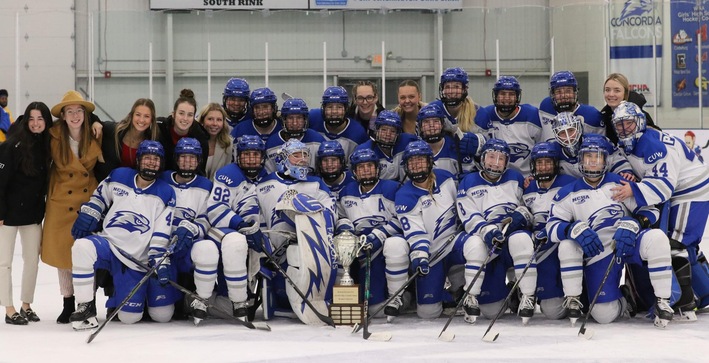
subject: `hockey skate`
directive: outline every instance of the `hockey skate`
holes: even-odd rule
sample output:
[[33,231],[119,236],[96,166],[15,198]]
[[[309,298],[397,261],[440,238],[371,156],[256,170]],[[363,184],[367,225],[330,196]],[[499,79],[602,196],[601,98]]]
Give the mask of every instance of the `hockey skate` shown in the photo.
[[570,321],[572,327],[575,327],[576,321],[583,315],[581,309],[584,307],[580,301],[579,296],[567,296],[561,306],[566,309],[566,314]]
[[463,305],[463,309],[465,314],[463,319],[468,323],[475,324],[476,320],[480,315],[480,311],[479,304],[477,300],[476,296],[472,295],[473,294],[468,294],[465,298]]
[[205,303],[198,299],[194,299],[189,306],[193,309],[191,314],[193,319],[194,326],[198,326],[202,320],[206,319],[208,315],[207,312],[207,307]]
[[232,302],[233,308],[233,316],[238,318],[242,320],[242,321],[246,321],[248,313],[248,309],[249,305],[247,301],[243,301],[245,302]]
[[385,314],[387,318],[387,322],[389,323],[393,322],[396,317],[399,316],[401,307],[403,306],[403,300],[401,294],[393,298],[387,305],[384,310],[384,314]]
[[659,328],[665,328],[673,318],[674,312],[670,305],[669,299],[665,298],[657,298],[655,309],[655,314],[654,325]]
[[524,325],[528,325],[529,321],[534,314],[536,305],[536,299],[534,295],[527,295],[523,294],[520,301],[519,309],[517,315],[521,317]]
[[70,321],[74,330],[78,331],[92,329],[98,327],[98,322],[96,317],[97,313],[96,311],[95,300],[91,300],[91,301],[83,303],[79,303],[77,307],[75,312],[70,315]]
[[626,300],[627,304],[626,311],[630,318],[635,317],[637,313],[637,304],[630,288],[628,285],[621,285],[620,288],[621,293]]
[[677,311],[677,312],[679,316],[678,321],[681,322],[696,322],[697,320],[696,312],[693,310],[685,310],[681,308],[680,307]]

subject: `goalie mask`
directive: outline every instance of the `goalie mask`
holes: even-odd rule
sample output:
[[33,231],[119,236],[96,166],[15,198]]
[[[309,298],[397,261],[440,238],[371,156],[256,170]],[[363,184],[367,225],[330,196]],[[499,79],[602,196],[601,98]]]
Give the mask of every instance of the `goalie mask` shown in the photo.
[[550,78],[550,98],[555,109],[558,113],[563,112],[569,112],[574,111],[578,101],[578,83],[573,73],[569,71],[560,71],[553,74]]
[[[501,76],[495,83],[492,90],[493,103],[497,111],[502,114],[507,115],[513,112],[517,108],[521,101],[521,88],[517,79],[512,76]],[[504,94],[500,95],[502,91]]]
[[322,142],[317,151],[316,164],[317,162],[316,168],[317,172],[326,183],[332,183],[343,174],[345,167],[345,152],[341,145],[338,141],[333,140]]
[[346,119],[345,113],[349,103],[349,99],[347,91],[342,86],[331,86],[326,89],[322,97],[322,104],[321,108],[323,120],[326,125],[332,128],[337,128],[343,125]]
[[378,175],[379,171],[379,159],[373,150],[369,149],[358,149],[350,157],[350,164],[355,178],[361,186],[370,186],[376,184],[379,179]]
[[201,161],[202,153],[202,149],[200,143],[196,139],[185,137],[178,141],[175,147],[174,153],[175,163],[177,166],[177,174],[184,178],[189,179],[194,177]]
[[394,147],[402,130],[402,123],[399,114],[393,111],[387,110],[383,110],[377,114],[375,121],[375,141],[379,146],[381,148],[386,149],[390,149]]
[[263,168],[265,162],[266,148],[265,144],[259,136],[253,135],[244,135],[238,139],[236,146],[236,163],[248,178],[255,179],[259,174]]
[[620,142],[627,153],[632,153],[637,143],[637,141],[643,134],[646,129],[646,119],[645,115],[639,106],[631,102],[623,101],[616,108],[613,113],[612,120],[613,125]]
[[531,173],[535,180],[543,182],[551,181],[559,172],[559,161],[560,157],[558,147],[555,143],[549,142],[541,142],[533,146],[530,159]]
[[263,128],[271,127],[276,120],[278,108],[276,103],[277,98],[273,91],[268,88],[260,88],[252,91],[250,98],[250,105],[252,109],[254,125]]
[[[163,146],[158,141],[146,140],[140,143],[136,155],[138,173],[144,180],[151,181],[157,178],[158,174],[163,170],[165,155]],[[158,158],[150,157],[152,156],[156,156]]]
[[556,141],[565,149],[570,156],[577,157],[580,144],[581,136],[583,133],[583,125],[581,121],[577,116],[570,112],[561,112],[555,116],[552,122],[552,129],[554,133]]
[[494,138],[490,138],[483,146],[481,154],[481,164],[484,174],[491,179],[498,179],[507,169],[510,153],[510,149],[508,145],[504,140]]
[[308,107],[305,101],[299,98],[291,98],[284,102],[281,108],[281,116],[283,123],[283,132],[285,135],[284,139],[288,139],[292,138],[301,139],[304,135],[308,127],[308,118],[309,112]]
[[468,85],[469,81],[468,74],[461,68],[457,67],[455,68],[449,68],[444,71],[440,77],[439,90],[439,97],[446,107],[456,107],[462,104],[462,102],[468,97]]
[[433,168],[433,153],[431,147],[425,142],[421,140],[417,140],[409,143],[404,151],[402,163],[407,177],[414,182],[419,183],[426,181],[432,172]]
[[430,144],[435,143],[443,139],[443,132],[445,113],[442,108],[435,104],[430,104],[421,108],[417,116],[418,128],[418,133],[423,140]]
[[593,180],[599,179],[604,175],[608,168],[608,160],[613,148],[608,139],[604,136],[596,134],[586,134],[584,137],[580,147],[579,156],[579,162],[578,166],[581,173],[587,178]]
[[222,105],[228,116],[231,121],[235,122],[242,118],[247,111],[250,94],[250,89],[248,84],[244,79],[238,78],[231,78],[225,86],[223,93],[223,103]]
[[310,160],[310,152],[307,146],[297,139],[290,139],[283,144],[280,151],[276,156],[275,160],[277,167],[277,171],[284,176],[288,176],[294,179],[302,181],[306,181],[311,169],[308,164]]

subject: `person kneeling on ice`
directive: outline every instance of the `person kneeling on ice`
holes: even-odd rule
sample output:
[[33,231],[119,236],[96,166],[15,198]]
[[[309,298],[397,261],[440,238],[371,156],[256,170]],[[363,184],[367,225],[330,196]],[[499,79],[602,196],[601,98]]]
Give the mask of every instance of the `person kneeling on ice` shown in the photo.
[[[77,305],[77,309],[69,318],[76,330],[98,327],[94,290],[94,271],[100,268],[110,271],[115,287],[115,295],[111,298],[121,302],[147,273],[123,254],[127,254],[144,264],[157,265],[157,279],[150,278],[118,312],[118,317],[123,323],[132,324],[141,320],[146,300],[150,317],[156,322],[169,322],[173,314],[175,301],[180,298],[179,292],[167,284],[169,280],[175,278],[174,270],[169,268],[170,262],[169,256],[177,246],[168,242],[171,231],[170,223],[175,205],[175,193],[170,186],[157,178],[164,164],[164,149],[159,142],[146,140],[140,144],[137,153],[137,170],[129,168],[118,168],[100,183],[88,202],[82,205],[77,219],[72,228],[72,236],[76,239],[72,248],[72,273]],[[102,232],[91,234],[98,230],[100,220],[103,220]]]
[[[536,303],[535,293],[537,276],[536,260],[533,254],[534,246],[529,228],[532,222],[532,215],[522,201],[524,179],[521,173],[514,169],[509,169],[510,149],[506,142],[500,139],[492,138],[484,144],[481,156],[481,172],[468,174],[462,181],[458,189],[457,201],[458,213],[466,231],[472,235],[465,246],[465,255],[469,261],[466,265],[466,286],[473,284],[463,304],[466,322],[473,324],[481,313],[487,318],[493,319],[501,308],[509,291],[505,284],[506,270],[514,267],[515,278],[521,279],[518,284],[521,294],[517,313],[525,325],[534,314]],[[529,267],[523,277],[522,272],[529,262]],[[477,279],[473,281],[474,276],[480,272]]]
[[[608,158],[613,146],[604,138],[592,138],[583,140],[579,155],[579,168],[584,177],[562,188],[554,198],[550,210],[550,215],[546,229],[551,242],[559,243],[559,258],[561,262],[561,276],[566,299],[577,300],[582,292],[582,278],[585,278],[587,290],[590,296],[602,289],[595,306],[591,309],[591,316],[598,322],[604,324],[612,322],[627,312],[632,316],[631,306],[619,287],[623,262],[646,266],[656,298],[654,309],[656,326],[664,327],[672,320],[673,312],[670,303],[673,279],[669,239],[661,230],[648,228],[657,221],[659,211],[651,206],[638,207],[633,197],[620,202],[612,200],[612,189],[626,181],[618,175],[608,172]],[[612,269],[604,285],[600,285],[608,268]],[[575,304],[567,304],[572,309]]]
[[312,325],[319,325],[324,323],[306,304],[293,286],[285,284],[284,276],[279,276],[272,263],[277,263],[281,265],[290,279],[322,316],[328,316],[328,306],[332,299],[332,291],[337,273],[337,266],[332,240],[336,216],[334,199],[323,181],[318,177],[308,175],[312,170],[308,164],[310,160],[309,148],[299,140],[291,139],[285,142],[276,158],[277,171],[266,176],[257,186],[257,200],[264,219],[267,237],[264,238],[264,251],[269,257],[269,262],[261,270],[264,275],[263,286],[263,309],[265,318],[269,319],[277,312],[290,308],[302,322]]
[[431,147],[424,141],[418,140],[408,144],[403,153],[402,165],[407,176],[410,180],[403,184],[395,195],[396,209],[403,233],[410,247],[411,268],[416,275],[416,289],[417,315],[421,318],[429,319],[439,317],[443,311],[443,300],[453,301],[444,287],[447,277],[451,284],[450,291],[459,291],[464,285],[463,267],[467,257],[463,255],[463,249],[469,237],[461,228],[456,213],[456,177],[446,170],[434,169],[433,154]]

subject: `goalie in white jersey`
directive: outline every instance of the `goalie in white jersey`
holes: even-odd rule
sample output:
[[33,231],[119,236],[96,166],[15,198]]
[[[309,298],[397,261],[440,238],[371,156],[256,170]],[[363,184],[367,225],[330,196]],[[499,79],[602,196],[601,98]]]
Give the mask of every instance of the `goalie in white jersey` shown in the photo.
[[462,288],[464,282],[463,267],[466,261],[463,255],[464,246],[469,237],[464,231],[460,231],[460,225],[456,213],[456,177],[446,170],[434,169],[433,160],[433,153],[429,145],[420,139],[407,145],[403,155],[403,167],[409,180],[403,184],[396,194],[396,210],[404,235],[410,247],[411,269],[416,273],[417,313],[419,317],[429,319],[439,317],[443,311],[443,301],[450,297],[444,287],[447,276],[451,284],[451,291],[456,291]]
[[[670,306],[672,271],[669,240],[661,230],[648,228],[657,220],[659,213],[655,207],[638,205],[632,197],[620,203],[612,199],[612,190],[625,181],[620,176],[606,172],[608,156],[612,147],[608,141],[601,139],[583,141],[580,152],[581,162],[579,166],[584,177],[562,188],[555,197],[551,207],[549,220],[546,228],[550,240],[559,244],[559,254],[564,292],[568,299],[578,299],[582,291],[581,283],[584,278],[589,295],[594,296],[600,288],[600,295],[590,314],[598,323],[607,324],[622,316],[628,310],[626,298],[622,295],[619,286],[623,261],[629,264],[646,265],[656,298],[655,307],[656,326],[665,326],[672,319],[673,311]],[[604,285],[600,285],[608,266],[612,269]]]
[[[522,201],[524,179],[518,170],[508,168],[510,151],[505,141],[493,138],[487,141],[483,147],[481,162],[482,171],[469,174],[462,180],[458,189],[457,200],[458,213],[465,229],[471,236],[465,247],[465,254],[469,261],[466,265],[466,287],[471,283],[474,276],[481,268],[488,256],[492,256],[473,285],[463,304],[466,322],[474,323],[481,313],[488,318],[494,317],[500,309],[509,291],[505,283],[507,268],[514,268],[516,279],[521,279],[518,284],[521,294],[518,314],[525,324],[533,316],[536,304],[535,294],[537,274],[536,261],[533,257],[534,247],[529,229],[532,222],[532,215]],[[505,236],[499,229],[508,223]],[[526,273],[522,278],[522,272],[529,262],[530,265]]]
[[[358,149],[350,157],[350,161],[356,181],[347,185],[340,193],[338,204],[338,215],[337,230],[353,230],[354,234],[366,236],[366,248],[370,249],[372,257],[371,264],[370,304],[373,306],[382,303],[402,286],[408,277],[409,260],[408,255],[408,245],[403,236],[395,208],[395,196],[399,185],[396,181],[380,179],[378,175],[378,157],[371,149]],[[392,302],[385,307],[384,312],[387,317],[398,316],[403,304],[402,295],[392,298]],[[360,256],[361,267],[359,276],[365,276],[363,257],[363,252]]]
[[[72,236],[76,239],[72,248],[72,273],[76,299],[78,306],[70,318],[75,329],[97,327],[94,291],[94,270],[100,268],[110,271],[115,285],[115,294],[110,298],[121,302],[144,276],[146,272],[122,254],[127,254],[145,264],[153,265],[163,257],[169,247],[168,240],[171,233],[171,221],[175,203],[175,194],[170,186],[156,179],[164,163],[164,151],[159,142],[147,140],[140,144],[137,153],[137,170],[129,168],[118,168],[102,181],[87,203],[83,204],[72,228]],[[118,317],[122,322],[130,324],[141,320],[146,301],[149,315],[154,321],[168,322],[173,314],[175,301],[180,297],[179,292],[167,284],[168,279],[174,279],[174,272],[169,267],[170,262],[168,257],[157,269],[160,283],[152,278],[140,288],[119,312]],[[99,229],[99,222],[103,218],[103,230],[95,235],[90,234]]]

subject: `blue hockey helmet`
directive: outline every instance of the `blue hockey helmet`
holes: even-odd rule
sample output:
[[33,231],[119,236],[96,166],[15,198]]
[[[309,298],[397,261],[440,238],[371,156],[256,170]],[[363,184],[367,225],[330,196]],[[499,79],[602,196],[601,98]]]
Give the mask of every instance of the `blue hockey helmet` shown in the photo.
[[[402,128],[402,123],[401,118],[398,113],[390,110],[383,110],[377,114],[375,121],[375,141],[380,147],[387,148],[392,148],[396,143]],[[380,130],[382,126],[388,126],[393,127],[395,131],[395,136],[388,133],[385,136]]]
[[[174,150],[174,155],[175,163],[177,167],[177,171],[180,176],[184,178],[192,178],[195,174],[198,168],[198,164],[200,163],[202,155],[202,149],[200,143],[195,138],[185,137],[178,140]],[[193,155],[197,158],[197,165],[192,169],[183,169],[180,165],[179,159],[182,154]]]
[[[608,139],[602,135],[589,133],[584,135],[580,146],[578,167],[581,173],[587,178],[596,179],[601,177],[607,170],[609,166],[609,157],[613,152],[613,147]],[[602,165],[598,165],[601,155],[602,157]]]
[[[419,183],[425,181],[431,173],[433,168],[433,152],[429,144],[420,139],[409,143],[405,148],[402,159],[402,163],[407,177],[413,181]],[[424,156],[427,164],[425,169],[412,168],[409,161],[412,158],[418,156]]]
[[572,156],[576,156],[578,154],[579,144],[583,130],[583,124],[577,116],[570,112],[561,112],[555,116],[552,122],[552,129],[554,133],[556,141]]
[[[266,148],[264,141],[258,135],[243,135],[236,141],[236,153],[235,157],[236,163],[246,176],[252,179],[257,177],[262,169],[265,162]],[[243,154],[248,151],[256,151],[260,153],[259,157],[255,159],[251,158],[248,158]]]
[[[560,153],[558,144],[551,142],[541,142],[534,145],[532,149],[530,160],[531,174],[536,180],[544,182],[552,180],[559,172],[559,167]],[[537,160],[547,158],[552,160],[553,167],[551,171],[539,171],[537,167]]]
[[[576,105],[578,100],[578,83],[573,73],[565,70],[556,72],[550,77],[550,97],[555,109],[557,112],[572,111]],[[555,96],[555,90],[561,87],[571,87],[573,90],[573,98],[569,99],[562,98],[558,101]]]
[[[355,178],[360,185],[372,185],[376,183],[378,179],[379,165],[379,158],[373,150],[366,148],[363,149],[355,150],[349,158],[351,167]],[[370,163],[370,162],[374,164],[375,170],[375,174],[371,177],[362,177],[357,174],[357,167],[359,164]]]
[[[309,110],[305,100],[298,98],[292,98],[285,101],[284,102],[281,108],[281,115],[283,123],[283,129],[289,138],[301,138],[304,134],[308,127],[308,122]],[[302,115],[305,121],[300,129],[293,129],[291,124],[286,120],[289,115]]]
[[249,84],[244,79],[238,78],[231,78],[226,84],[223,93],[223,102],[222,106],[227,113],[228,117],[235,122],[243,116],[246,111],[247,107],[246,105],[242,111],[234,112],[227,107],[227,99],[233,97],[243,99],[248,103],[250,96],[250,91]]
[[[308,175],[312,169],[307,164],[310,160],[310,152],[307,146],[302,142],[296,139],[288,139],[282,146],[278,154],[276,155],[275,160],[278,172],[286,176],[289,176],[295,179],[303,181],[307,180]],[[302,157],[299,162],[295,163],[290,160],[290,157],[297,153],[302,153]]]
[[[441,74],[439,86],[439,97],[446,107],[455,107],[460,105],[465,100],[468,95],[468,85],[469,81],[468,74],[461,67],[457,67],[453,68],[448,68]],[[460,82],[462,87],[462,94],[458,97],[452,97],[446,96],[444,92],[445,84],[451,82]]]
[[[507,170],[510,154],[510,149],[506,141],[495,138],[491,138],[483,145],[481,155],[481,165],[485,174],[489,177],[494,179],[498,178]],[[503,165],[500,165],[500,157],[504,157]],[[495,155],[492,153],[498,153]]]
[[[136,155],[138,174],[144,179],[149,181],[154,180],[164,167],[165,159],[165,154],[163,146],[159,142],[151,140],[144,140],[139,145]],[[160,159],[160,164],[158,169],[154,169],[146,168],[140,164],[144,155],[157,155]]]
[[[446,116],[444,111],[438,104],[432,103],[421,108],[417,115],[417,121],[418,133],[423,140],[429,143],[434,143],[440,141],[443,137],[444,120]],[[440,123],[440,129],[436,132],[431,133],[427,132],[423,129],[423,121],[432,118],[439,119]]]
[[266,117],[257,117],[255,113],[254,114],[253,121],[255,125],[264,128],[269,127],[276,120],[278,108],[277,105],[277,98],[275,94],[271,89],[267,88],[258,88],[251,93],[250,98],[250,104],[253,113],[253,107],[259,104],[270,104],[272,107],[272,113]]
[[[498,111],[504,114],[508,114],[514,111],[521,101],[521,87],[518,81],[515,77],[511,76],[501,76],[495,83],[493,87],[492,92],[493,103]],[[515,103],[510,105],[508,104],[503,104],[499,102],[498,97],[499,92],[503,90],[514,91],[516,96]]]
[[322,105],[330,103],[336,103],[343,104],[347,107],[349,103],[349,97],[347,92],[345,88],[340,86],[331,86],[327,87],[322,96]]
[[[316,172],[327,182],[331,182],[337,179],[345,171],[345,151],[339,142],[335,140],[329,140],[321,143],[318,149],[316,157]],[[323,162],[326,157],[335,157],[339,161],[339,165],[336,169],[323,168]]]
[[613,125],[620,142],[627,153],[632,153],[637,143],[637,141],[643,134],[645,132],[647,123],[645,115],[640,107],[633,103],[632,102],[622,101],[616,108],[613,113],[612,120]]

